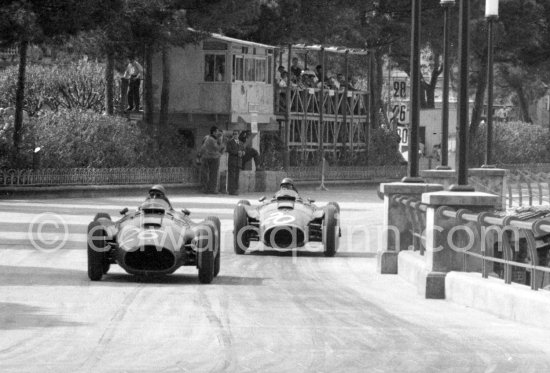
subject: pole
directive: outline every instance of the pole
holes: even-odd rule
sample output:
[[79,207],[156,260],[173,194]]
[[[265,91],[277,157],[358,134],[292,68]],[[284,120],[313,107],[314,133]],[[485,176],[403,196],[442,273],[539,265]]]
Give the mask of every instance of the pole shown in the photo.
[[320,111],[319,116],[320,120],[319,135],[319,147],[321,159],[325,158],[324,157],[324,93],[325,61],[325,52],[324,47],[321,47],[321,65],[322,63],[321,70],[321,85],[320,96],[319,109]]
[[285,170],[288,170],[290,163],[290,126],[291,120],[290,116],[291,108],[291,82],[290,78],[291,56],[292,46],[290,43],[288,46],[287,82],[285,98],[286,98],[285,124],[285,132],[284,139],[285,143],[284,166]]
[[459,74],[458,111],[457,109],[458,137],[457,156],[458,162],[457,169],[458,183],[449,188],[453,191],[474,191],[474,188],[468,186],[467,163],[468,128],[469,112],[468,77],[469,39],[469,4],[470,0],[460,0],[459,25]]
[[349,50],[346,50],[345,54],[344,65],[344,79],[345,83],[342,102],[344,106],[343,105],[342,112],[342,121],[343,125],[346,130],[345,136],[343,136],[344,141],[346,141],[346,136],[349,136],[353,129],[352,130],[353,122],[348,125],[347,121],[348,107],[348,87],[349,83],[348,79],[349,71]]
[[408,176],[403,179],[404,182],[422,182],[423,180],[418,177],[419,173],[418,167],[419,131],[420,97],[420,25],[421,0],[412,0],[412,26],[411,49],[411,64],[410,68],[411,84],[411,109],[410,128],[408,146]]
[[488,53],[487,80],[488,84],[487,89],[487,132],[485,160],[485,164],[484,167],[489,168],[493,167],[492,151],[493,133],[493,27],[494,17],[487,17],[488,25]]
[[450,22],[449,16],[450,8],[453,4],[451,3],[443,3],[444,15],[444,33],[443,56],[443,79],[442,116],[441,139],[441,166],[437,169],[451,169],[448,165],[448,142],[449,132],[448,128],[449,124],[449,44]]

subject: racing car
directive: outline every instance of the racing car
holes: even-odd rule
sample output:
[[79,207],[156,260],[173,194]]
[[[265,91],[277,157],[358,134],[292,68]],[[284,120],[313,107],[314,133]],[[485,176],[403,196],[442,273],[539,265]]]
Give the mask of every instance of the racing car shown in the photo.
[[91,281],[99,281],[109,271],[111,264],[118,264],[128,273],[139,276],[151,276],[171,274],[181,266],[196,266],[198,270],[198,278],[201,283],[210,283],[220,270],[220,221],[218,217],[211,216],[200,222],[195,222],[189,218],[190,213],[186,208],[180,212],[173,209],[161,184],[150,188],[149,196],[136,211],[129,212],[127,208],[120,211],[122,217],[114,223],[108,213],[98,213],[88,227],[87,247],[88,275]]
[[324,246],[324,255],[330,257],[334,256],[338,249],[341,232],[339,222],[340,206],[335,202],[330,202],[322,208],[317,207],[312,199],[303,200],[293,185],[292,179],[286,177],[281,183],[281,189],[269,200],[264,197],[260,198],[261,206],[253,207],[248,200],[240,200],[234,210],[234,252],[240,255],[244,254],[249,247],[251,241],[261,241],[264,245],[277,249],[292,249],[302,247],[309,242],[322,242]]

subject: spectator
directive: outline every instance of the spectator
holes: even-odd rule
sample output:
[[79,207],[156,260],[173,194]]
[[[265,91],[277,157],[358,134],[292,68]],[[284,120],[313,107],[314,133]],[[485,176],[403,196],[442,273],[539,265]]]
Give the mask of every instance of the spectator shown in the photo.
[[143,74],[143,69],[135,57],[130,57],[132,58],[128,58],[128,64],[125,72],[123,78],[128,80],[128,91],[127,98],[128,104],[127,111],[133,111],[131,110],[140,111],[140,82],[142,78]]
[[242,159],[242,169],[244,170],[247,165],[247,163],[253,159],[255,163],[256,171],[261,171],[262,169],[260,165],[260,160],[258,151],[252,147],[251,140],[249,135],[251,131],[243,131],[239,136],[239,141],[243,144],[244,148],[244,153]]
[[326,74],[323,77],[323,70],[322,65],[317,65],[316,68],[316,76],[319,82],[326,82],[329,80]]
[[298,59],[299,58],[295,57],[293,58],[292,59],[292,64],[290,69],[292,82],[293,81],[297,83],[300,81],[302,72],[302,68],[298,65]]
[[227,191],[231,195],[237,195],[239,186],[239,176],[240,170],[242,166],[241,162],[245,152],[244,144],[241,143],[239,139],[239,131],[234,129],[232,139],[227,143],[228,161]]
[[212,126],[210,130],[210,135],[205,138],[199,152],[200,154],[204,179],[204,188],[203,192],[211,194],[218,194],[218,177],[220,158],[224,148],[222,145],[221,137],[222,133],[216,126]]

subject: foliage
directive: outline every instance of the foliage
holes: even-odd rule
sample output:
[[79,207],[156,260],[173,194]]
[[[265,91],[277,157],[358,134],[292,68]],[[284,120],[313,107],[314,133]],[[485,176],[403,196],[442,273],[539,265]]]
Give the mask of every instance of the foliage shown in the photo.
[[[143,127],[129,122],[125,118],[106,116],[90,111],[61,109],[56,112],[49,112],[30,119],[30,123],[25,126],[27,135],[23,137],[23,146],[22,153],[26,155],[26,164],[21,164],[17,167],[32,167],[32,150],[36,146],[40,146],[40,168],[51,168],[94,167],[100,168],[117,167],[134,167],[183,166],[191,164],[190,151],[186,146],[187,140],[177,133],[177,129],[172,127],[165,128],[161,133],[152,132],[150,128]],[[9,144],[9,138],[0,135],[0,145]],[[0,156],[3,161],[2,167],[12,166],[7,163],[3,152]],[[2,146],[2,150],[10,148]],[[4,134],[9,136],[9,130]]]
[[279,136],[278,132],[273,131],[262,131],[260,139],[260,162],[263,168],[267,170],[279,170],[283,169],[283,164],[284,144],[282,140]]
[[[54,94],[54,86],[53,82],[55,78],[55,69],[49,66],[33,65],[27,66],[25,96],[23,104],[23,108],[31,117],[37,114],[44,106]],[[15,107],[18,73],[18,66],[11,66],[4,69],[0,77],[0,107]]]
[[[546,163],[550,162],[550,135],[547,128],[537,125],[521,122],[498,122],[493,124],[493,131],[494,135],[493,144],[493,159],[495,163],[500,164],[533,163]],[[479,134],[471,142],[472,145],[469,150],[469,162],[471,166],[478,166],[483,163],[486,145],[486,128],[484,124],[481,124]]]
[[[45,65],[31,65],[27,66],[25,97],[23,109],[31,116],[35,115],[46,106],[55,110],[62,108],[90,109],[100,113],[104,111],[104,92],[105,83],[103,78],[104,70],[104,65],[97,62],[83,59],[79,61],[70,61],[64,65],[53,66]],[[0,78],[0,107],[14,107],[18,72],[16,66],[12,66],[5,69]]]

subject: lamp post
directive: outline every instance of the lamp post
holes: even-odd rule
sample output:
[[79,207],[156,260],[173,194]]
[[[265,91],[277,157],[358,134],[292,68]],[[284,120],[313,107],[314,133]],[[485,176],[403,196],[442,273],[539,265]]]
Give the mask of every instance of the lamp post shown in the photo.
[[450,22],[449,18],[450,8],[455,5],[455,0],[441,0],[440,3],[444,11],[444,31],[443,36],[444,40],[443,49],[443,89],[442,116],[441,139],[441,166],[437,167],[439,169],[451,169],[448,165],[448,142],[449,132],[448,128],[449,124],[449,44]]
[[408,145],[408,175],[401,181],[406,182],[424,182],[419,176],[418,163],[419,137],[420,91],[420,22],[421,0],[412,0],[411,60],[410,70],[411,84],[411,90],[410,101],[411,105],[410,125],[410,129]]
[[487,31],[488,43],[487,48],[488,52],[487,65],[487,123],[485,163],[484,167],[494,167],[492,164],[493,121],[493,23],[498,17],[498,0],[486,0],[485,11],[485,16],[487,20]]
[[470,0],[461,0],[459,7],[459,73],[460,77],[459,82],[457,119],[458,127],[458,133],[457,156],[458,160],[457,169],[457,184],[450,187],[450,191],[474,191],[474,188],[468,185],[467,155],[468,135],[469,106],[468,83],[469,34],[469,10]]

